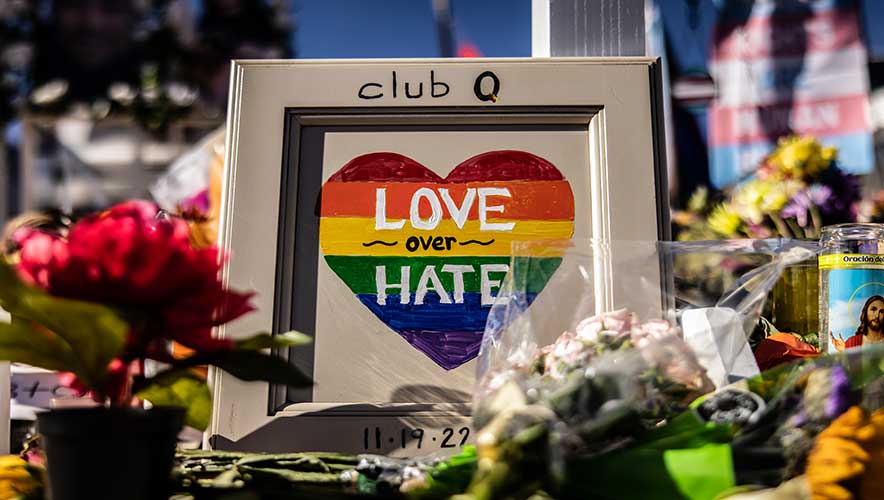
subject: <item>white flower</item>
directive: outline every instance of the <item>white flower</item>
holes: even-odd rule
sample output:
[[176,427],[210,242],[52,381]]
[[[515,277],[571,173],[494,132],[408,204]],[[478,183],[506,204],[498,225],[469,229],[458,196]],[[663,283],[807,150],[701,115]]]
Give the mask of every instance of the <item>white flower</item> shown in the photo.
[[159,99],[160,95],[159,89],[154,86],[150,86],[143,88],[142,93],[143,98],[145,102],[149,102],[150,103],[154,102]]
[[31,101],[38,106],[50,104],[60,99],[67,93],[69,86],[68,81],[57,79],[49,82],[35,89],[31,94]]
[[111,85],[108,90],[108,97],[112,100],[120,103],[124,105],[129,105],[136,99],[136,92],[132,86],[123,82],[119,82]]
[[199,95],[198,90],[182,83],[172,82],[167,85],[165,90],[170,101],[177,106],[182,107],[191,106],[197,99]]

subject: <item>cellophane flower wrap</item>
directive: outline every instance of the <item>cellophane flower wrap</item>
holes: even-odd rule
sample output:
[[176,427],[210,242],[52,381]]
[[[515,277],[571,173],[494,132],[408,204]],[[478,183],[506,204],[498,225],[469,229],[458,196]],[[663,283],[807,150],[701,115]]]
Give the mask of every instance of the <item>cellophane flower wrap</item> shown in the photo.
[[[563,498],[590,493],[593,489],[582,490],[574,468],[586,462],[637,448],[647,436],[689,411],[693,403],[716,388],[707,373],[710,352],[697,352],[700,333],[716,338],[734,334],[747,349],[727,352],[712,348],[726,370],[736,370],[740,356],[752,356],[747,344],[768,294],[785,266],[813,254],[806,249],[789,247],[780,241],[687,243],[623,241],[613,242],[576,241],[558,244],[516,244],[509,273],[489,316],[481,351],[473,417],[477,435],[477,471],[468,490],[473,500],[519,497],[526,488],[554,491]],[[669,273],[678,259],[701,253],[744,263],[731,269],[730,286],[720,297],[699,297],[691,287],[682,288],[678,277]],[[750,396],[735,395],[738,405],[724,413],[716,407],[708,410],[709,417],[749,420],[761,404]],[[711,329],[728,327],[727,332],[698,332],[697,324],[684,322],[686,311],[722,313],[731,320],[721,326],[713,322]],[[726,427],[713,427],[710,432],[728,436]]]

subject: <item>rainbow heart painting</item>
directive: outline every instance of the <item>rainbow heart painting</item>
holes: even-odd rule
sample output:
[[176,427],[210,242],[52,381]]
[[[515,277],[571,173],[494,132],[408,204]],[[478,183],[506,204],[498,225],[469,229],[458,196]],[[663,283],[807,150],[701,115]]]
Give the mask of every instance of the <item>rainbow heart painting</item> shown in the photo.
[[[353,158],[326,181],[322,188],[320,219],[320,247],[328,265],[364,306],[392,330],[447,371],[476,357],[489,311],[509,266],[512,241],[522,240],[565,239],[574,235],[574,199],[570,184],[554,164],[529,152],[510,150],[484,152],[457,165],[445,179],[409,157],[390,152],[374,152]],[[559,265],[560,257],[532,257],[541,271],[529,280],[526,300],[530,303]]]

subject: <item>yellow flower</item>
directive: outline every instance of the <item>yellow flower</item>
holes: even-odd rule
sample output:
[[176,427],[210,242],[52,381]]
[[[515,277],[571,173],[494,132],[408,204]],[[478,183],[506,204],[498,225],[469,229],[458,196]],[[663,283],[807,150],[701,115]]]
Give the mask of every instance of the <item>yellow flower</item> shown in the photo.
[[771,183],[760,201],[759,207],[762,212],[766,214],[774,214],[779,212],[792,198],[802,187],[802,182],[795,180],[786,180],[779,182]]
[[812,500],[849,500],[884,498],[884,409],[878,410],[870,416],[861,407],[852,407],[837,419],[817,437],[814,447],[808,457],[806,472],[807,481],[810,487]]
[[733,210],[755,224],[761,224],[766,215],[777,214],[804,185],[801,181],[790,179],[782,180],[770,177],[762,179],[753,179],[738,187],[733,196]]
[[723,236],[731,237],[736,236],[742,222],[740,215],[727,205],[721,204],[714,208],[707,221],[709,228]]
[[764,179],[753,179],[738,187],[734,193],[732,198],[735,212],[742,214],[747,219],[756,224],[760,224],[763,220],[764,212],[761,207],[771,188],[777,182]]
[[824,148],[814,137],[804,137],[792,136],[780,139],[777,148],[768,158],[767,163],[774,167],[773,176],[781,178],[799,178],[812,177],[827,169],[837,154],[837,149],[830,147]]
[[837,158],[837,148],[833,147],[824,147],[821,152],[821,156],[823,161],[830,162]]
[[0,500],[22,499],[29,498],[39,498],[42,487],[41,483],[39,479],[40,475],[39,470],[24,460],[16,456],[0,456]]
[[709,190],[705,187],[701,187],[696,189],[687,202],[687,209],[689,212],[696,213],[702,212],[706,207],[709,200]]

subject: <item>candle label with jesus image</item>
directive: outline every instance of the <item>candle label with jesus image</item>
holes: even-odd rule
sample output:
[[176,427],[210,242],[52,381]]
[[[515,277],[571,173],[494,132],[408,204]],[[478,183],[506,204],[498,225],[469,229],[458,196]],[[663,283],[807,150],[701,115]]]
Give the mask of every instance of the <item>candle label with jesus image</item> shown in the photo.
[[[553,163],[526,151],[500,150],[482,153],[460,163],[444,178],[409,157],[391,152],[376,152],[354,157],[328,179],[322,187],[320,213],[320,247],[326,263],[374,316],[445,370],[454,369],[477,355],[489,310],[508,271],[513,240],[570,239],[574,230],[574,197],[569,183]],[[525,303],[530,303],[559,265],[560,257],[537,256],[529,274]]]
[[828,281],[827,285],[828,299],[827,308],[829,332],[821,332],[820,336],[827,335],[829,353],[841,352],[845,350],[884,341],[884,255],[846,254],[820,255],[820,269],[828,270]]

